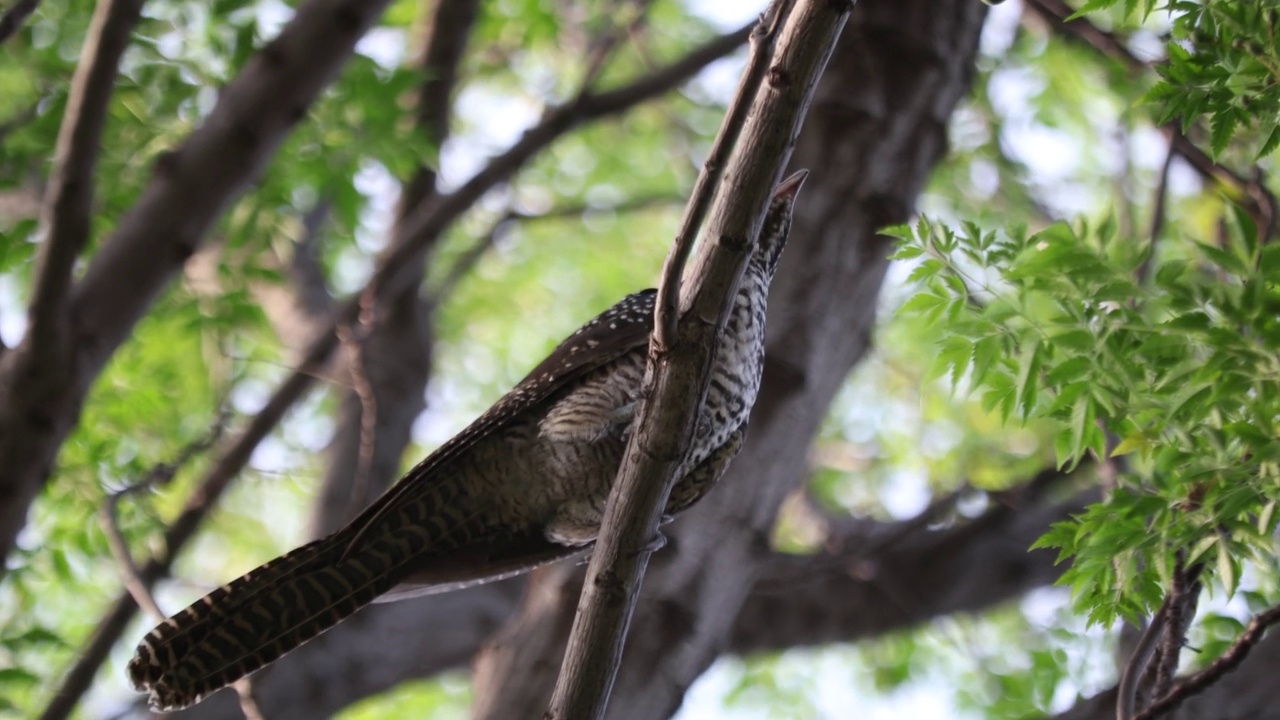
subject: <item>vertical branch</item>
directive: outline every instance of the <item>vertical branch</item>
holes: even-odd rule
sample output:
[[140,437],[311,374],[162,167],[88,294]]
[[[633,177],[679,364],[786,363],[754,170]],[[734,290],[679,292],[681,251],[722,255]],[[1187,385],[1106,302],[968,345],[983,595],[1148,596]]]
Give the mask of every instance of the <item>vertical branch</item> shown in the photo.
[[[479,12],[478,0],[437,0],[424,30],[425,42],[416,63],[426,77],[415,99],[417,128],[437,153],[449,135],[450,99],[458,82],[459,68]],[[402,222],[412,209],[434,192],[436,180],[436,168],[423,165],[403,187],[398,222]]]
[[1150,278],[1151,270],[1154,266],[1156,249],[1166,221],[1167,209],[1166,211],[1169,179],[1172,165],[1178,154],[1171,145],[1168,150],[1161,168],[1155,195],[1149,232],[1148,236],[1149,240],[1146,255],[1135,272],[1136,280],[1139,285],[1145,285]]
[[54,154],[54,169],[41,214],[44,238],[39,250],[29,321],[33,350],[39,362],[58,361],[48,353],[64,353],[68,320],[67,308],[74,264],[89,239],[94,187],[94,172],[98,161],[101,139],[119,62],[140,17],[143,0],[101,0],[97,4],[73,78]]
[[1160,647],[1157,660],[1152,669],[1149,695],[1154,698],[1163,697],[1172,687],[1179,663],[1179,657],[1186,642],[1186,635],[1195,614],[1201,588],[1200,576],[1204,566],[1197,563],[1188,569],[1180,559],[1174,571],[1169,595],[1171,600],[1166,629]]
[[1142,634],[1123,672],[1118,685],[1115,714],[1116,720],[1133,720],[1147,715],[1153,705],[1151,701],[1168,695],[1177,669],[1178,657],[1185,642],[1186,633],[1195,611],[1201,587],[1199,579],[1203,566],[1199,564],[1186,568],[1180,555],[1174,570],[1171,585],[1161,605]]
[[[432,356],[431,305],[420,297],[421,270],[441,233],[436,233],[413,245],[415,250],[398,261],[414,273],[396,292],[380,295],[369,289],[360,295],[357,323],[338,327],[342,345],[341,372],[350,380],[351,391],[343,393],[335,429],[329,446],[324,481],[312,513],[312,535],[325,535],[346,523],[392,482],[409,439],[409,426],[423,408],[423,391],[428,379]],[[430,3],[421,28],[422,48],[413,63],[423,78],[413,102],[414,131],[431,152],[437,152],[448,136],[453,97],[465,53],[480,11],[478,0],[440,0]],[[384,256],[393,255],[406,240],[399,228],[413,211],[436,197],[437,171],[433,160],[422,162],[402,184],[392,241]]]
[[671,251],[665,261],[655,311],[654,342],[658,350],[669,347],[674,333],[680,290],[680,280],[699,231],[718,189],[722,172],[737,141],[772,58],[778,33],[789,12],[793,0],[773,0],[753,28],[750,35],[751,53],[722,125],[711,147],[691,194]]
[[[711,354],[760,225],[767,199],[785,165],[818,80],[852,8],[852,4],[801,0],[787,18],[779,37],[777,59],[767,72],[767,81],[754,98],[739,147],[726,170],[728,179],[686,291],[678,293],[682,317],[666,347],[653,340],[641,404],[591,559],[559,679],[545,717],[551,720],[586,720],[602,717],[615,679],[628,626],[648,562],[655,545],[659,521],[677,471],[687,453],[696,417],[704,397]],[[663,285],[670,283],[674,275],[670,267],[664,272]]]

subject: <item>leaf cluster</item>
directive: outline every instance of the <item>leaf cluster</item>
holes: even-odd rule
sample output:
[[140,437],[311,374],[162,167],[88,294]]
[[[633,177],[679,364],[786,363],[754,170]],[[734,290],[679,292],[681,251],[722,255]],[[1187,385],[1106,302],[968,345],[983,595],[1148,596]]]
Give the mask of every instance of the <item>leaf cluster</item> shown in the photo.
[[[1202,118],[1208,119],[1211,153],[1221,155],[1233,140],[1257,138],[1252,154],[1261,159],[1280,147],[1280,7],[1270,2],[1240,2],[1236,0],[1168,0],[1160,4],[1152,0],[1125,0],[1119,14],[1120,22],[1139,14],[1144,21],[1156,10],[1167,12],[1171,20],[1167,45],[1167,59],[1155,67],[1161,79],[1147,92],[1146,100],[1155,106],[1160,122],[1180,121],[1184,133]],[[1121,0],[1089,0],[1073,17],[1109,9],[1116,10]]]
[[1109,500],[1054,528],[1038,545],[1056,547],[1073,560],[1063,579],[1073,587],[1078,607],[1103,624],[1121,614],[1133,617],[1157,603],[1177,555],[1212,564],[1227,593],[1234,592],[1244,559],[1272,552],[1280,452],[1275,419],[1280,416],[1280,285],[1280,247],[1258,245],[1256,229],[1242,211],[1233,214],[1225,246],[1191,243],[1185,257],[1173,257],[1151,268],[1151,258],[1133,243],[1119,241],[1112,221],[1074,227],[1060,222],[1033,234],[1017,227],[1002,234],[968,225],[956,230],[925,221],[893,231],[903,243],[895,258],[917,262],[912,278],[921,288],[902,308],[931,322],[938,335],[934,372],[980,398],[983,406],[1008,421],[1042,418],[1055,424],[1055,451],[1061,466],[1074,467],[1087,457],[1111,462],[1121,471]]

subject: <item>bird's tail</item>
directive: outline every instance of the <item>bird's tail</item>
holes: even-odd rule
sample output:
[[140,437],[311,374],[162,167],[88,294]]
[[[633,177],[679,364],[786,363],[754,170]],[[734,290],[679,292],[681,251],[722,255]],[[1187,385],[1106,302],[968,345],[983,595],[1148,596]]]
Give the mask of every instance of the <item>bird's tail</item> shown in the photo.
[[135,688],[150,692],[150,705],[162,711],[190,706],[209,693],[235,681],[324,632],[396,584],[395,568],[403,558],[393,557],[394,553],[368,551],[343,557],[351,537],[343,532],[311,543],[271,561],[211,593],[156,627],[140,642],[127,670]]

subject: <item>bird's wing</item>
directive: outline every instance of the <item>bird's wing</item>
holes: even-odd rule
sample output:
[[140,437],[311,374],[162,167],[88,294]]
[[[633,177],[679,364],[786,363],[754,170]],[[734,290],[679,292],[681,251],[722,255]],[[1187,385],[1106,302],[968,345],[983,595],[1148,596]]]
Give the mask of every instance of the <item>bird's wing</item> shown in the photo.
[[[350,537],[347,554],[357,547],[370,529],[410,496],[422,491],[421,483],[434,483],[445,479],[433,471],[469,451],[478,441],[500,430],[517,418],[548,399],[573,381],[647,343],[652,332],[656,289],[647,289],[627,296],[571,335],[489,410],[410,470],[405,477],[339,532]],[[539,555],[549,548],[539,548],[533,553]]]

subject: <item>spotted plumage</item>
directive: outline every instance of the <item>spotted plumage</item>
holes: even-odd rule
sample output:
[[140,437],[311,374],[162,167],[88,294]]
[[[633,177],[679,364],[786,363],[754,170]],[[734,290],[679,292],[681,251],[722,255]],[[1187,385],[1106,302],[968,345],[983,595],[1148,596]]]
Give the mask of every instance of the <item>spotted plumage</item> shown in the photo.
[[[372,601],[454,589],[513,575],[576,553],[595,540],[640,396],[654,314],[655,291],[631,294],[574,333],[487,412],[429,456],[346,527],[272,561],[204,597],[152,630],[140,643],[128,669],[133,686],[150,693],[151,704],[158,709],[182,708],[304,643]],[[790,227],[792,204],[805,175],[800,172],[777,188],[715,352],[707,396],[689,453],[666,510],[673,515],[701,498],[740,448],[760,380],[767,290]]]

